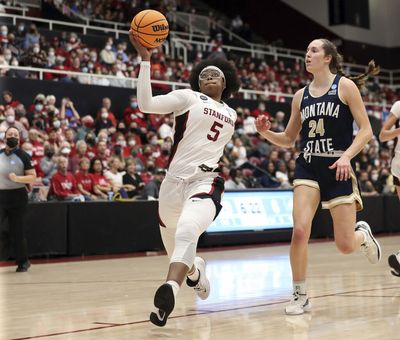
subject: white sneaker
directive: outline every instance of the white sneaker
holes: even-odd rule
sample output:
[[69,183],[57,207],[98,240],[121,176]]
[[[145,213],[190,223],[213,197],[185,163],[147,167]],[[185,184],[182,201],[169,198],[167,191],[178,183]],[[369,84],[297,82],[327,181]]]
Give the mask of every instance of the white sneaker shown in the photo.
[[210,284],[208,279],[206,275],[206,265],[204,260],[200,257],[195,257],[194,263],[195,267],[199,270],[199,278],[197,281],[193,281],[188,278],[187,278],[186,282],[189,287],[193,287],[196,292],[197,295],[203,300],[207,299],[210,293]]
[[298,292],[294,292],[291,300],[289,304],[285,307],[285,311],[287,315],[298,315],[302,314],[311,310],[311,304],[309,301],[308,295],[306,294],[299,294]]
[[365,242],[362,244],[360,249],[362,252],[368,259],[370,263],[375,264],[379,262],[381,258],[381,249],[379,244],[372,234],[371,229],[367,222],[363,221],[356,222],[356,226],[355,230],[363,232],[365,235]]
[[396,276],[400,277],[400,250],[397,254],[393,254],[389,256],[388,261],[389,265],[391,268],[391,273],[395,276]]

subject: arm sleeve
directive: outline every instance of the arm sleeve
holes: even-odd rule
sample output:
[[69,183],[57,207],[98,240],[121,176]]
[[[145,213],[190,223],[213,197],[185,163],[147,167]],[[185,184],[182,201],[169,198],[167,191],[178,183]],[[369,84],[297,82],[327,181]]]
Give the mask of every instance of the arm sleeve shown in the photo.
[[191,106],[195,101],[195,95],[192,90],[186,89],[173,91],[165,95],[161,95],[153,97],[150,78],[150,62],[141,62],[138,80],[137,93],[139,109],[143,112],[148,113],[165,114],[182,111]]
[[24,167],[24,171],[33,169],[34,167],[32,164],[31,157],[25,152],[20,149],[18,150],[18,155],[23,163]]

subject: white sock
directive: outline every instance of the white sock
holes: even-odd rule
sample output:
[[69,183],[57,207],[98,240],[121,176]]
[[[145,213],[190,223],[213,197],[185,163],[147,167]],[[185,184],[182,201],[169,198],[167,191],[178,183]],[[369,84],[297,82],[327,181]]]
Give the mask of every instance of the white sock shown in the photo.
[[195,282],[196,281],[198,280],[200,275],[199,271],[195,266],[195,269],[192,274],[186,276],[190,279],[190,280]]
[[306,282],[304,281],[293,281],[293,291],[296,292],[296,291],[300,294],[306,294]]
[[167,284],[171,285],[171,286],[173,290],[174,297],[176,298],[177,295],[180,288],[179,284],[176,281],[170,280],[166,282]]

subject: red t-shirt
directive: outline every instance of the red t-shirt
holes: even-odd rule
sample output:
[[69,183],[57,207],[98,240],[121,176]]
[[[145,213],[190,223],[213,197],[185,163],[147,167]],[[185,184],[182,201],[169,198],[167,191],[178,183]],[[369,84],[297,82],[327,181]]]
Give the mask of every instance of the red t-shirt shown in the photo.
[[102,175],[100,174],[96,174],[92,173],[90,175],[92,179],[93,187],[96,185],[104,186],[109,184],[108,180]]
[[77,184],[81,184],[84,190],[89,192],[92,193],[93,193],[93,185],[94,187],[93,180],[93,179],[90,173],[86,175],[80,172],[75,173],[75,177]]
[[72,194],[79,194],[74,176],[70,173],[68,171],[66,175],[61,174],[60,172],[56,172],[53,176],[51,180],[51,192],[56,196],[60,198],[64,198]]

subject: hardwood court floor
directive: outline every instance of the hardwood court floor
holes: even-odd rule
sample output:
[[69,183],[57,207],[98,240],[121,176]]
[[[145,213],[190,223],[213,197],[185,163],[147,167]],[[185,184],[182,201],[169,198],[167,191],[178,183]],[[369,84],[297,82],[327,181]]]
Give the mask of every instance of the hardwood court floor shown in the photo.
[[291,279],[287,245],[281,246],[264,246],[234,250],[210,251],[200,253],[208,262],[207,272],[212,283],[210,298],[205,301],[196,299],[194,292],[186,286],[181,289],[174,312],[165,328],[154,327],[148,320],[154,292],[163,279],[168,262],[166,256],[157,256],[61,263],[34,264],[28,273],[14,273],[15,267],[0,267],[1,294],[0,309],[0,339],[131,339],[187,339],[210,340],[285,339],[298,340],[321,339],[326,340],[365,339],[400,339],[400,279],[391,275],[387,266],[387,256],[400,248],[400,236],[379,237],[383,250],[383,260],[377,265],[370,265],[360,253],[345,256],[338,253],[331,241],[310,244],[309,291],[313,307],[312,312],[301,316],[284,316],[283,309],[291,294]]

